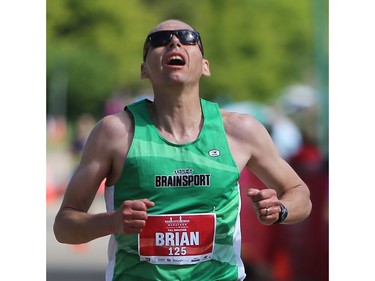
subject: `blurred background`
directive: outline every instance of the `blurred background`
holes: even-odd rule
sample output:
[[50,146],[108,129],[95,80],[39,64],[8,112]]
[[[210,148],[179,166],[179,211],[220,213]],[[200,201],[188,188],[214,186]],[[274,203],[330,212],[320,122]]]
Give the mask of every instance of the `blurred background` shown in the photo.
[[[328,281],[328,49],[328,0],[293,1],[261,0],[238,1],[208,0],[204,1],[96,0],[64,1],[46,0],[47,84],[47,158],[46,162],[47,266],[47,281],[72,280],[104,280],[108,237],[77,246],[59,244],[55,239],[52,230],[52,224],[66,186],[79,159],[82,148],[89,133],[97,121],[104,116],[123,110],[124,105],[145,97],[153,98],[149,82],[140,79],[140,65],[142,61],[142,49],[145,36],[160,22],[169,18],[178,18],[190,24],[201,33],[206,57],[209,61],[212,75],[201,79],[201,97],[217,102],[225,109],[251,114],[264,124],[269,131],[282,157],[288,161],[310,187],[313,206],[312,215],[305,221],[297,225],[265,227],[259,223],[252,208],[244,203],[241,215],[243,244],[242,253],[248,276],[247,280],[260,281]],[[251,172],[243,171],[240,180],[243,199],[249,186],[265,187]],[[90,211],[97,212],[105,210],[102,186]]]

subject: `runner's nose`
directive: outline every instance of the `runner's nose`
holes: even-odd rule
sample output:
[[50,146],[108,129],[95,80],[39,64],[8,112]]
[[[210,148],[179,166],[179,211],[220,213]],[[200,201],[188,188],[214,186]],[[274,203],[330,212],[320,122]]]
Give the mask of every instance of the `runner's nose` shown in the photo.
[[176,35],[173,35],[171,40],[169,44],[169,47],[173,49],[176,46],[181,47],[182,44],[181,43]]

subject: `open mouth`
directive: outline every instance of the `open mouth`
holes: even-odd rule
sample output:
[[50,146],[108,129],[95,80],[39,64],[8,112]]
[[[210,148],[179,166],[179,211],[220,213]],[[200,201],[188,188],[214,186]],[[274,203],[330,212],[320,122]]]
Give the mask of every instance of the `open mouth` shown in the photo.
[[173,66],[181,66],[185,65],[185,61],[184,60],[181,56],[175,55],[176,56],[171,56],[168,61],[167,64]]

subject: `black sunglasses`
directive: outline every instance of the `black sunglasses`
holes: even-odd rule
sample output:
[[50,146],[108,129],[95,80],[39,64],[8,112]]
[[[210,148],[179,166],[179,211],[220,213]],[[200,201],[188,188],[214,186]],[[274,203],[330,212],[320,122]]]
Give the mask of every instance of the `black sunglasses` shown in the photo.
[[166,45],[170,42],[174,34],[178,38],[181,43],[187,45],[191,45],[198,44],[198,45],[203,56],[204,53],[202,41],[201,40],[200,35],[197,31],[189,30],[162,30],[164,31],[159,31],[149,34],[146,39],[144,44],[143,53],[143,60],[145,61],[148,51],[150,47],[158,47]]

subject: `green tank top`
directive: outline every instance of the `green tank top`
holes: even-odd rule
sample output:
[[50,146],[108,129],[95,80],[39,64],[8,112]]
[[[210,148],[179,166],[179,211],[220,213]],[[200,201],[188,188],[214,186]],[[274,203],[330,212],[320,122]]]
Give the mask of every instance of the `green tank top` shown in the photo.
[[[195,214],[214,214],[215,226],[212,232],[214,236],[212,258],[207,260],[194,263],[178,264],[163,262],[159,264],[150,263],[147,259],[140,260],[140,241],[138,235],[125,235],[115,234],[114,261],[110,261],[106,276],[112,276],[112,280],[132,280],[136,281],[145,280],[198,280],[202,281],[225,280],[243,280],[245,276],[240,255],[241,240],[239,215],[240,209],[240,200],[238,180],[239,172],[230,152],[225,133],[220,110],[217,104],[201,99],[201,104],[204,121],[203,127],[197,139],[191,143],[181,144],[170,143],[161,136],[152,122],[147,107],[152,102],[146,99],[129,105],[126,109],[133,114],[135,126],[134,137],[125,161],[124,167],[120,178],[114,187],[113,202],[113,207],[116,211],[124,201],[147,198],[155,203],[154,207],[150,208],[148,212],[149,216],[157,215],[181,215]],[[188,238],[182,236],[183,232],[178,232],[181,236],[169,241],[169,245],[189,244]],[[179,259],[171,249],[172,258]],[[168,217],[165,221],[172,222],[172,216]],[[161,261],[167,261],[171,257],[167,257]],[[179,252],[180,257],[185,253]]]

